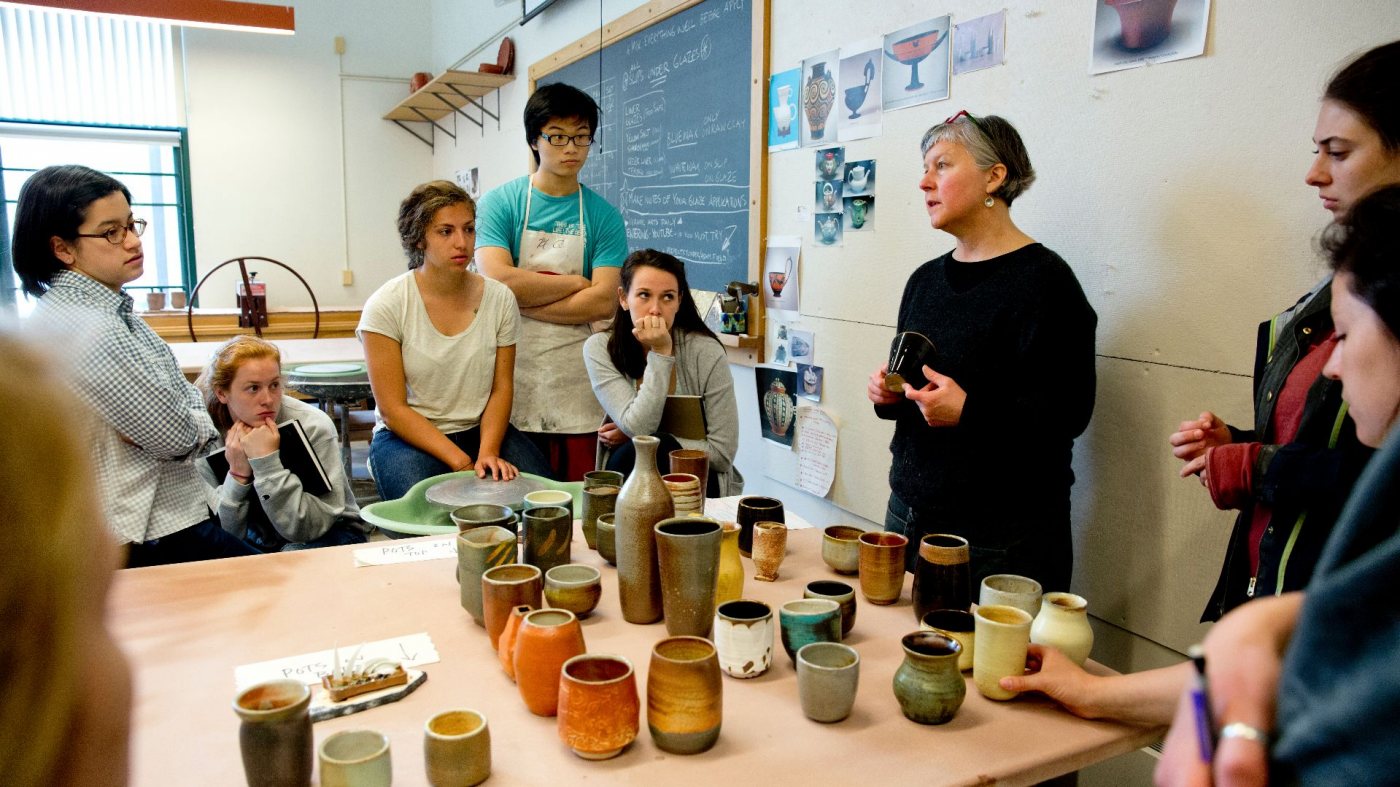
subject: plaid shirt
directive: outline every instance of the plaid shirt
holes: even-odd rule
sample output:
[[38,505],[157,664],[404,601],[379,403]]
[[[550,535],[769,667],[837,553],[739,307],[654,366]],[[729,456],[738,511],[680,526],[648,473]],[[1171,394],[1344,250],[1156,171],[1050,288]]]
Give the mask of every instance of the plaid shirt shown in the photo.
[[48,346],[68,348],[66,377],[77,396],[89,405],[97,416],[90,437],[97,487],[110,529],[121,543],[149,541],[190,527],[210,518],[204,491],[192,460],[207,451],[218,436],[196,388],[187,381],[168,347],[132,309],[132,298],[123,291],[119,293],[82,274],[64,270],[56,274],[29,321],[31,329],[48,335]]

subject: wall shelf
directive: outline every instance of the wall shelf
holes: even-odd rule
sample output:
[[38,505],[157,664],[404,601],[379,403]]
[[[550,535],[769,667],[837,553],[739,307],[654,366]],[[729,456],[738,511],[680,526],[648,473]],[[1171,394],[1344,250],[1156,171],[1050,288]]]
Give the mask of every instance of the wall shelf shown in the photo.
[[[408,96],[383,116],[432,148],[434,144],[433,130],[439,130],[456,140],[456,134],[438,121],[454,113],[465,118],[484,130],[485,121],[488,117],[496,121],[497,131],[500,127],[500,97],[497,91],[495,112],[488,109],[478,100],[514,80],[514,76],[450,70],[437,76],[421,89]],[[429,135],[422,134],[406,123],[430,123]],[[479,112],[479,117],[467,110],[472,107]]]

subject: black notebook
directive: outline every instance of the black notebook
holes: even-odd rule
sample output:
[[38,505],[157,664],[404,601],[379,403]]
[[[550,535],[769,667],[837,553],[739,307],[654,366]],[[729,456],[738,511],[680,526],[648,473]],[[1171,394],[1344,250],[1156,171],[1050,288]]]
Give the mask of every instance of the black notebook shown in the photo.
[[[296,420],[290,420],[278,426],[280,437],[279,455],[282,465],[299,479],[305,492],[317,496],[327,493],[331,488],[330,480],[320,460],[310,443],[300,422]],[[205,457],[219,483],[223,483],[229,471],[229,465],[223,449]]]

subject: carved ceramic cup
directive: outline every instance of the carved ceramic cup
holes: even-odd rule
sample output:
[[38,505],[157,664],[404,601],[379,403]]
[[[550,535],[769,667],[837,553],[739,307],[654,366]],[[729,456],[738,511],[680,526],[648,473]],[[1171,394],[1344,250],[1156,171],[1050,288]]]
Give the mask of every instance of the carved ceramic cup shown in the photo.
[[434,787],[469,787],[485,781],[491,774],[491,739],[486,717],[477,711],[466,709],[455,709],[436,714],[425,723],[424,752],[428,783]]
[[637,737],[639,729],[639,699],[633,667],[628,660],[620,656],[593,654],[584,654],[572,657],[563,665],[559,690],[558,730],[561,740],[579,757],[590,760],[603,760],[616,756]]
[[842,525],[834,525],[823,529],[822,557],[824,562],[839,574],[852,575],[859,573],[859,536],[866,531],[857,527]]
[[890,605],[898,601],[902,592],[905,573],[905,552],[909,540],[901,534],[877,531],[869,531],[860,535],[859,578],[862,593],[869,602],[879,605]]
[[460,603],[478,625],[485,625],[482,598],[481,576],[488,570],[497,566],[515,563],[517,558],[517,540],[513,530],[498,526],[486,526],[462,532],[457,537],[457,555],[458,559],[457,576],[460,586]]
[[755,579],[762,581],[777,581],[779,568],[786,554],[787,528],[783,523],[765,521],[756,523],[754,527],[752,556],[755,568]]
[[529,605],[535,608],[542,607],[542,574],[538,567],[526,564],[510,564],[489,569],[482,576],[483,616],[492,648],[499,649],[499,639],[512,609],[520,605]]
[[274,680],[255,685],[238,694],[233,704],[234,710],[241,720],[239,736],[243,763],[248,786],[257,787],[286,784],[309,784],[313,769],[313,737],[309,712],[311,694],[307,685],[298,680]]
[[363,729],[338,731],[323,740],[318,750],[320,767],[320,784],[324,787],[387,787],[391,784],[392,770],[389,738],[381,732]]
[[713,628],[713,638],[722,670],[731,677],[743,679],[757,677],[770,669],[774,642],[774,625],[772,609],[761,601],[740,599],[720,604],[716,612]]

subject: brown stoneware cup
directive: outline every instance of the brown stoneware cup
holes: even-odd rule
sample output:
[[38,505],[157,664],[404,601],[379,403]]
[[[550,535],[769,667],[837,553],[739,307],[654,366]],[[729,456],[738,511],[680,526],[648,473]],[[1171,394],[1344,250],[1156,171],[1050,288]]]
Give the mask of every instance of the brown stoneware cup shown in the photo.
[[905,552],[909,540],[901,534],[878,531],[870,531],[860,535],[859,580],[862,593],[869,602],[879,605],[890,605],[898,601],[902,592],[905,573]]
[[563,665],[559,687],[558,730],[561,740],[579,757],[590,760],[603,760],[616,756],[636,738],[639,731],[640,704],[633,667],[628,660],[620,656],[596,654],[582,654],[571,658]]
[[434,787],[471,787],[485,781],[491,774],[491,739],[486,717],[477,711],[468,709],[453,709],[436,714],[425,723],[424,752],[428,783]]
[[763,521],[754,524],[752,557],[755,569],[754,578],[761,581],[773,582],[777,580],[779,568],[786,554],[787,528],[783,523]]
[[699,481],[703,510],[703,500],[709,495],[707,486],[709,462],[707,452],[694,449],[678,449],[670,452],[670,473],[682,473],[694,475]]
[[538,608],[543,606],[542,593],[542,575],[538,567],[526,564],[509,564],[489,569],[481,576],[484,618],[492,649],[499,649],[499,639],[513,608],[522,605]]
[[715,647],[710,641],[699,637],[682,636],[663,639],[653,647],[647,681],[647,717],[650,734],[659,749],[674,754],[693,754],[703,752],[713,747],[719,737],[722,720],[722,695],[721,672]]

